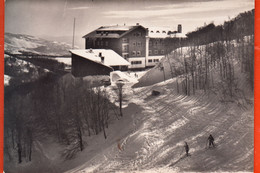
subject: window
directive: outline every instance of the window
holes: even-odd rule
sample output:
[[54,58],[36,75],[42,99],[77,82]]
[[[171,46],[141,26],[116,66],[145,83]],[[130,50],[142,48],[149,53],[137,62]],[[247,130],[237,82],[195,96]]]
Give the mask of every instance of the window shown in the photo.
[[137,42],[137,46],[141,47],[142,43],[141,42]]
[[166,31],[162,31],[162,33],[166,33]]
[[129,54],[123,54],[123,58],[127,59],[128,57],[129,59]]
[[97,46],[99,46],[99,41],[97,41]]
[[151,46],[152,45],[152,41],[149,41],[149,45]]
[[133,46],[136,46],[136,42],[133,42]]
[[152,63],[152,59],[149,59],[148,62],[151,63]]
[[108,41],[106,41],[105,44],[105,46],[108,46]]
[[156,31],[156,33],[160,33],[160,31]]
[[122,48],[123,52],[128,52],[128,45],[123,45]]
[[152,50],[149,50],[149,55],[153,54],[152,53]]
[[158,54],[158,50],[154,50],[154,54]]
[[136,56],[136,51],[132,51],[132,56]]
[[100,44],[100,46],[103,46],[103,41],[101,41]]
[[154,59],[154,62],[159,62],[159,59]]
[[128,38],[122,38],[122,42],[125,43],[129,42],[128,41]]
[[131,61],[132,66],[133,65],[138,64],[142,64],[142,61]]
[[158,43],[158,41],[155,41],[154,43],[154,47],[157,47]]
[[139,37],[141,37],[141,32],[136,32],[134,35],[134,36]]
[[141,51],[137,51],[137,56],[141,56]]
[[152,33],[154,33],[154,31],[149,31]]
[[162,45],[164,45],[164,41],[162,39],[161,44]]
[[164,50],[161,50],[161,54],[164,54]]

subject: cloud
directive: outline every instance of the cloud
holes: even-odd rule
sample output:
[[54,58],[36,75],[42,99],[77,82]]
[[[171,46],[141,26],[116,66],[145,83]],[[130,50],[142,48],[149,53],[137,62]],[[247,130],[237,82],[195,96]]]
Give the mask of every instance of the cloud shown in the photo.
[[219,10],[223,11],[234,10],[241,7],[251,9],[249,8],[254,8],[254,2],[251,0],[252,1],[238,0],[226,0],[224,1],[219,1],[197,2],[188,2],[180,4],[172,4],[152,6],[139,10],[135,10],[115,11],[109,11],[102,13],[108,18],[126,18],[130,19],[141,18],[147,18],[167,16],[173,16],[183,14],[191,14],[192,17],[192,13],[196,14],[205,12],[209,13],[213,11],[217,11]]
[[68,8],[68,10],[83,10],[91,8],[87,6],[83,7],[78,7]]

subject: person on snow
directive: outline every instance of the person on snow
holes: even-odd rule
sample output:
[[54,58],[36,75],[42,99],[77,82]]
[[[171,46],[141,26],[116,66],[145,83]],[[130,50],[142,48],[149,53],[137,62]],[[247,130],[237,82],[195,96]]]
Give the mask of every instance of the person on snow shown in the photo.
[[186,156],[189,156],[189,147],[186,141],[185,142],[185,146],[184,147],[186,152]]
[[212,147],[215,147],[214,140],[213,136],[210,134],[210,136],[208,137],[209,145],[209,149],[212,145]]

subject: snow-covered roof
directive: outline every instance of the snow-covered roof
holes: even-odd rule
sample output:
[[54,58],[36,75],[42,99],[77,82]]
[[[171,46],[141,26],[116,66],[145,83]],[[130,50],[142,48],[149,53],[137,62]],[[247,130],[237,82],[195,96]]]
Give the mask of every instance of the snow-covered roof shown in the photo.
[[123,25],[125,26],[116,25],[112,26],[103,26],[96,30],[99,31],[127,31],[133,28],[135,26],[127,26]]
[[169,37],[168,32],[171,32],[171,29],[167,27],[149,27],[148,30],[148,37],[153,38],[164,38]]
[[[80,50],[70,50],[71,53],[82,57],[98,63],[101,63],[106,66],[126,66],[130,65],[130,63],[118,54],[112,50],[110,49],[82,49],[84,50],[78,49]],[[102,62],[100,55],[101,52],[101,56],[104,57],[104,62]]]
[[153,38],[165,38],[169,37],[172,38],[176,37],[177,38],[186,37],[186,35],[182,33],[178,33],[175,31],[174,31],[169,27],[149,27],[148,30],[148,37]]
[[96,38],[119,38],[123,36],[136,29],[136,28],[140,28],[147,29],[142,26],[138,24],[138,25],[129,26],[123,25],[106,26],[102,26],[99,28],[91,32],[84,36],[82,37],[85,38],[89,37]]

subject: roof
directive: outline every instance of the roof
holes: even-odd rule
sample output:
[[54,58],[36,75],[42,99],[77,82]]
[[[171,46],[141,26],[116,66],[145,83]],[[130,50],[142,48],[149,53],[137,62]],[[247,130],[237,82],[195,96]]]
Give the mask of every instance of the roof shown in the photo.
[[99,31],[127,31],[133,28],[135,26],[127,26],[123,25],[125,26],[113,25],[115,26],[103,26],[96,30]]
[[[89,37],[96,38],[120,38],[137,28],[140,28],[147,29],[140,25],[128,26],[122,25],[124,26],[117,25],[113,25],[115,26],[102,26],[99,28],[82,37],[85,38]],[[116,33],[116,31],[121,32],[120,34],[118,33]],[[104,33],[101,33],[102,32]],[[111,33],[112,32],[114,33]]]
[[175,37],[177,38],[186,37],[186,35],[181,33],[177,33],[177,32],[172,30],[171,28],[167,27],[149,27],[148,30],[148,37],[151,38],[175,38]]
[[[79,50],[70,50],[71,53],[79,56],[84,58],[109,67],[114,66],[127,66],[131,64],[117,53],[110,49],[85,49],[81,50],[77,49]],[[102,64],[101,57],[99,57],[99,55],[101,52],[102,56],[103,58],[104,56],[104,61]]]

